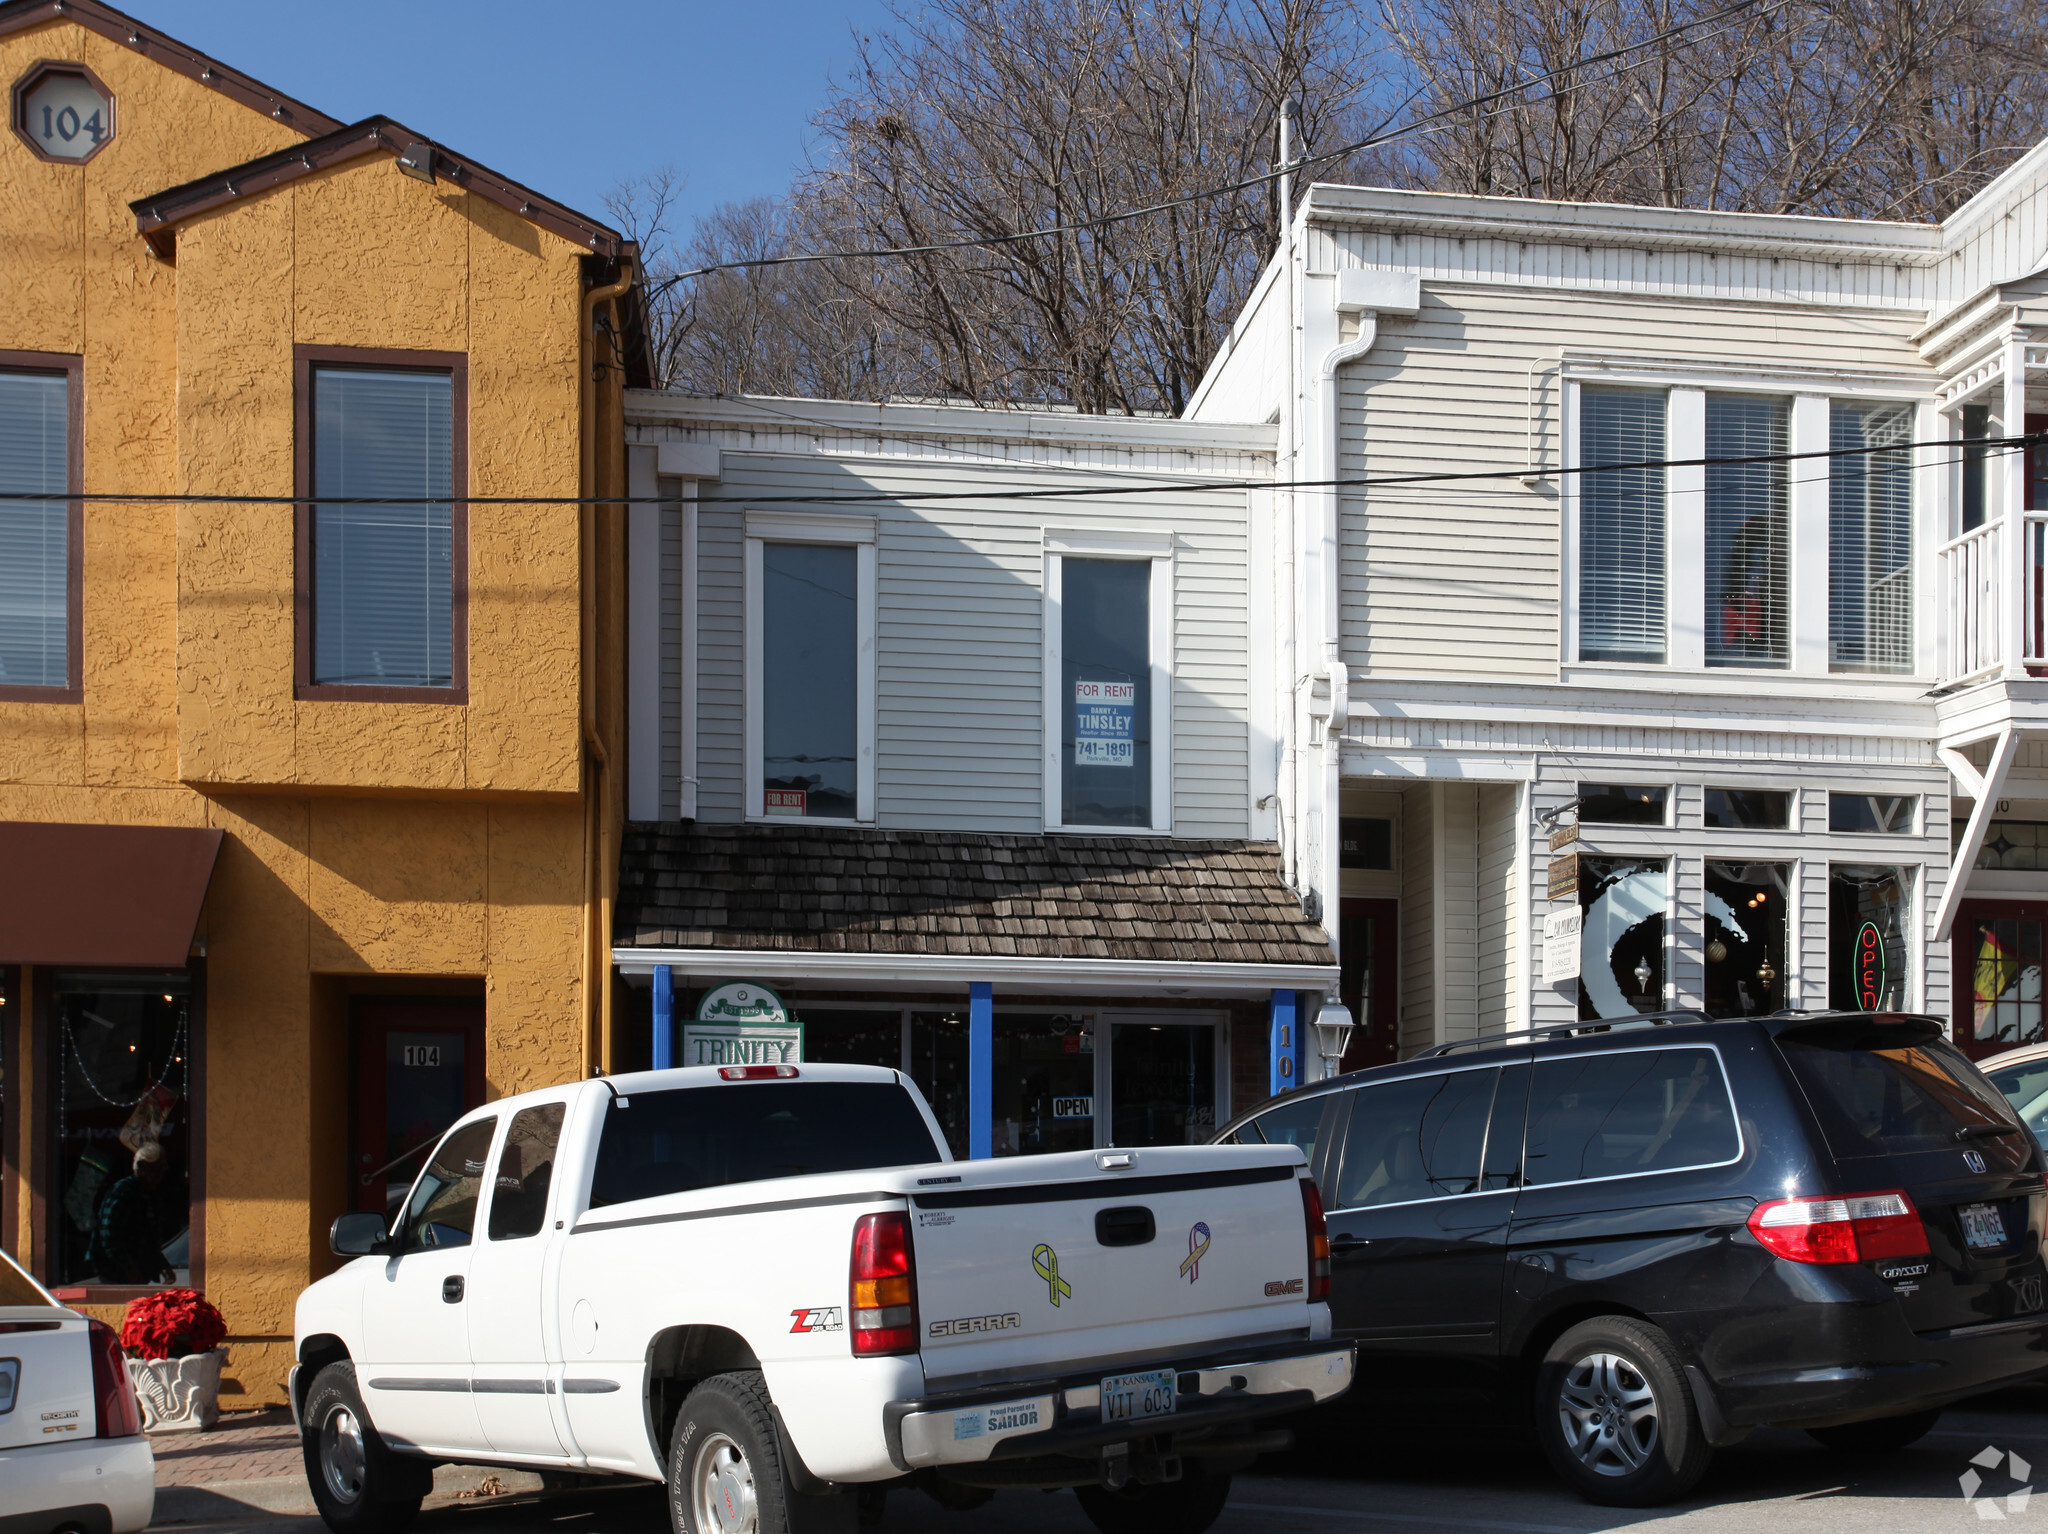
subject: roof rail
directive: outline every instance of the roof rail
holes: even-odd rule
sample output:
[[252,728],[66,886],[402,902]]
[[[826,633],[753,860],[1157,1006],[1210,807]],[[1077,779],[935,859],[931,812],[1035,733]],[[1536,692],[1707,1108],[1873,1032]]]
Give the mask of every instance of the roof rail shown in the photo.
[[1715,1021],[1710,1015],[1698,1009],[1673,1009],[1617,1019],[1606,1019],[1520,1030],[1507,1034],[1452,1041],[1434,1047],[1410,1058],[1425,1059],[1444,1055],[1460,1049],[1484,1047],[1503,1047],[1550,1037],[1602,1033],[1638,1027]]

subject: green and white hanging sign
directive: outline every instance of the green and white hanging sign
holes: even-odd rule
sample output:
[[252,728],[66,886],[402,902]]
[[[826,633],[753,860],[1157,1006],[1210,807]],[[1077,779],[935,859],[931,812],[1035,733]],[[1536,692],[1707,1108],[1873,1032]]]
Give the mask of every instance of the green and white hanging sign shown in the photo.
[[699,1000],[694,1018],[684,1024],[681,1066],[712,1066],[798,1063],[802,1058],[803,1029],[801,1022],[791,1018],[779,996],[772,989],[755,982],[740,981],[723,984],[706,991]]

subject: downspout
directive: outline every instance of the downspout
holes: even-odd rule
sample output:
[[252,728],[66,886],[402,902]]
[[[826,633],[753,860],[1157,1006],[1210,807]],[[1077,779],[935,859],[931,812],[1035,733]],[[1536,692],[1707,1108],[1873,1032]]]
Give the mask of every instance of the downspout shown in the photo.
[[581,481],[586,499],[580,508],[579,544],[582,593],[581,610],[580,723],[589,776],[585,798],[585,882],[583,968],[583,1074],[598,1074],[605,1067],[603,1022],[609,1010],[609,940],[613,896],[608,887],[610,821],[611,761],[597,725],[597,505],[599,458],[596,441],[598,376],[595,320],[597,305],[615,301],[631,289],[637,274],[633,257],[625,256],[618,280],[583,294],[579,332],[581,359],[580,417]]
[[1277,578],[1280,611],[1277,620],[1281,685],[1275,701],[1287,711],[1280,730],[1281,754],[1278,777],[1280,838],[1283,881],[1299,892],[1303,886],[1297,846],[1299,788],[1298,765],[1301,714],[1297,665],[1299,613],[1298,591],[1299,495],[1291,486],[1300,464],[1297,413],[1298,370],[1297,359],[1302,285],[1296,268],[1293,207],[1292,130],[1298,107],[1290,96],[1281,103],[1277,129],[1280,170],[1277,187],[1283,279],[1283,383],[1276,443],[1276,477],[1281,485],[1276,507],[1281,534],[1282,556]]

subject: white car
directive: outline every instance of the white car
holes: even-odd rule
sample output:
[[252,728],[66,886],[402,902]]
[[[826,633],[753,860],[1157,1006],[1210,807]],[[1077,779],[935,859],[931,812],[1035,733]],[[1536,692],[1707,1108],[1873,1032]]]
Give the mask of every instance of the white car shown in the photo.
[[1089,1518],[1111,1533],[1200,1534],[1221,1512],[1233,1473],[1289,1440],[1270,1420],[1339,1395],[1351,1384],[1354,1347],[1330,1341],[1328,1240],[1316,1189],[1294,1145],[1140,1148],[956,1162],[911,1080],[881,1067],[805,1064],[702,1067],[598,1079],[507,1098],[466,1115],[444,1136],[391,1228],[374,1212],[338,1219],[331,1244],[355,1260],[299,1297],[293,1387],[316,1504],[340,1534],[395,1529],[416,1511],[438,1460],[665,1480],[677,1534],[771,1534],[853,1526],[857,1507],[891,1485],[922,1485],[960,1506],[1007,1486],[1075,1489]]
[[2008,1050],[1977,1062],[1980,1070],[1994,1083],[2037,1138],[2048,1142],[2048,1043],[2033,1043]]
[[154,1460],[116,1334],[106,1325],[64,1307],[0,1251],[0,1528],[11,1534],[132,1534],[148,1525],[154,1508]]

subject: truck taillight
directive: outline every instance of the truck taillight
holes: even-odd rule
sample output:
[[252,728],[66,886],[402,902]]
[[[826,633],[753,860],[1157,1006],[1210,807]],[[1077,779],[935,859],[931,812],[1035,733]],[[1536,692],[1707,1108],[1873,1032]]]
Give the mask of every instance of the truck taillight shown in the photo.
[[1318,1188],[1312,1179],[1304,1177],[1298,1179],[1304,1211],[1307,1237],[1308,1271],[1307,1297],[1310,1302],[1327,1301],[1329,1297],[1331,1269],[1330,1246],[1326,1219]]
[[89,1321],[88,1337],[92,1363],[96,1422],[96,1437],[106,1439],[136,1436],[142,1432],[139,1404],[121,1350],[117,1334],[105,1322]]
[[1928,1254],[1929,1245],[1921,1218],[1907,1193],[1898,1190],[1819,1199],[1799,1198],[1761,1202],[1746,1222],[1759,1243],[1776,1255],[1799,1263],[1846,1264],[1888,1257],[1907,1257]]
[[895,1212],[863,1215],[855,1227],[851,1259],[850,1308],[852,1319],[852,1350],[856,1356],[881,1356],[916,1352],[917,1344],[914,1259],[907,1213]]

